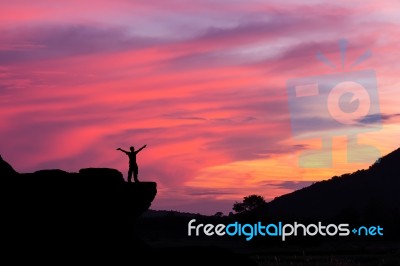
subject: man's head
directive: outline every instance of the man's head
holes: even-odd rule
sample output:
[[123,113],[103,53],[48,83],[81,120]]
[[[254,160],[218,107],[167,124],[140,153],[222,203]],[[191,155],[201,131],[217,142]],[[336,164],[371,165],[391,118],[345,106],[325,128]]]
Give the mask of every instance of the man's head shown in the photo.
[[135,150],[136,149],[132,146],[131,145],[130,149],[133,153]]

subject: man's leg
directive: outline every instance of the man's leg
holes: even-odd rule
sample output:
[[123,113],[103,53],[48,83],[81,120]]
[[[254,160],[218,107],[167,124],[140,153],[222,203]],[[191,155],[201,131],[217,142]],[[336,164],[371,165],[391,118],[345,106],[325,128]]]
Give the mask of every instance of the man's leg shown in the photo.
[[134,180],[135,182],[139,182],[138,177],[138,167],[134,167],[133,171],[134,169]]
[[128,175],[128,182],[131,183],[132,175],[132,170],[133,169],[129,168]]

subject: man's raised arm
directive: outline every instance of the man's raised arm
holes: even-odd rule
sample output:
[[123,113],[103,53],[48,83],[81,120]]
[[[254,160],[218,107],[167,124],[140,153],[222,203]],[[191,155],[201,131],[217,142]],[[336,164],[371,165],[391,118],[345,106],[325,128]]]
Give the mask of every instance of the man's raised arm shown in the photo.
[[126,154],[128,154],[128,152],[120,148],[115,149],[118,150],[119,150],[125,153]]
[[135,152],[138,153],[139,152],[147,146],[148,145],[145,145],[138,150]]

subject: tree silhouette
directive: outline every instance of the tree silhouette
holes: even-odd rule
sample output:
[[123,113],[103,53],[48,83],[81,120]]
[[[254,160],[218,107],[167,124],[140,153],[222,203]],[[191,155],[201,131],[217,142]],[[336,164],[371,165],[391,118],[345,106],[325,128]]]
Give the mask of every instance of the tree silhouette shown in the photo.
[[233,206],[233,210],[238,213],[248,212],[256,209],[264,205],[266,202],[264,198],[262,196],[253,194],[254,195],[251,195],[244,197],[242,202],[235,202]]

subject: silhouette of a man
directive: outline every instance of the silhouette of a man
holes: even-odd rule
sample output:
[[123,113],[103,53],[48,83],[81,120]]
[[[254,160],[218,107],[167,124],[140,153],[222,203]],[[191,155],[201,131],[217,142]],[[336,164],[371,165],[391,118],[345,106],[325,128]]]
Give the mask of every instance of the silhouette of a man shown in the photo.
[[129,165],[128,178],[128,182],[131,183],[132,175],[132,171],[134,175],[134,180],[135,182],[139,182],[138,177],[138,166],[136,160],[136,154],[138,153],[148,145],[145,145],[135,152],[135,150],[133,146],[130,147],[130,152],[124,150],[120,148],[116,149],[125,153],[129,158]]

